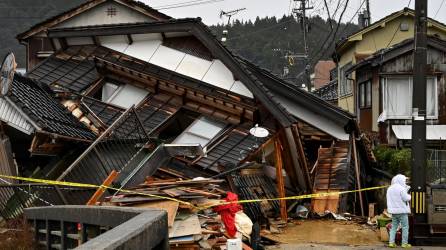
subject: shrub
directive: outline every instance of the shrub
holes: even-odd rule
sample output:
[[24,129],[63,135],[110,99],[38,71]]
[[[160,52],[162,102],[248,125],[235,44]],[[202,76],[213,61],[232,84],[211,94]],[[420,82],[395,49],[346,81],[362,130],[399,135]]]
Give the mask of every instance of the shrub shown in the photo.
[[399,149],[391,148],[386,146],[380,145],[374,151],[375,156],[378,162],[378,165],[384,170],[389,172],[394,175],[399,173],[404,174],[407,176],[410,174],[411,154],[411,150],[406,148],[404,149]]

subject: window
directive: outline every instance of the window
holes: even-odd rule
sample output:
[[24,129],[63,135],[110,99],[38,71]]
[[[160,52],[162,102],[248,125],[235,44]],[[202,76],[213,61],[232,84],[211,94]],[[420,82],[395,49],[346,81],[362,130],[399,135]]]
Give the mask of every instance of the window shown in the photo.
[[339,88],[340,97],[351,94],[352,92],[352,83],[351,76],[350,74],[346,76],[345,74],[346,70],[352,66],[352,64],[351,62],[347,64],[340,68],[340,72],[339,81],[340,79],[339,86],[340,90]]
[[114,83],[106,82],[102,88],[102,98],[101,98],[103,102],[107,102],[110,98],[115,92],[119,87],[119,85]]
[[367,81],[360,84],[359,85],[359,102],[360,108],[367,108],[371,107],[372,102],[371,97],[372,99],[371,86],[371,81]]
[[[387,119],[411,119],[412,115],[412,76],[401,76],[399,77],[388,77],[382,78],[383,112]],[[426,109],[428,119],[436,119],[438,116],[437,82],[435,77],[427,77],[427,105]]]
[[202,116],[196,120],[187,128],[171,143],[176,144],[186,144],[199,143],[203,148],[218,134],[222,131],[225,126],[225,124]]
[[102,88],[102,95],[101,100],[107,103],[113,104],[125,108],[129,108],[133,105],[139,104],[149,93],[147,90],[131,85],[127,84],[119,85],[114,83],[106,82]]

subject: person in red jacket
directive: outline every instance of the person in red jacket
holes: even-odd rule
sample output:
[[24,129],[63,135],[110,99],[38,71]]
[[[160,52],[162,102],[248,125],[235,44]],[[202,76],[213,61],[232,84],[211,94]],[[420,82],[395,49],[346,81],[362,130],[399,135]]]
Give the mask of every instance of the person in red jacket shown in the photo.
[[214,211],[220,214],[222,220],[225,226],[227,232],[230,237],[234,238],[236,236],[237,228],[236,230],[235,219],[235,215],[238,211],[242,210],[242,206],[237,203],[238,201],[238,195],[231,192],[228,192],[225,201],[231,203],[214,207]]

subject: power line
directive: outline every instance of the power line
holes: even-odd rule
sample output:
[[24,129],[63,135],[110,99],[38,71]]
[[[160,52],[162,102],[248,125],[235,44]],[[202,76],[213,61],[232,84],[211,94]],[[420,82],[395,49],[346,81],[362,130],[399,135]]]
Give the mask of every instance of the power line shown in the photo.
[[443,0],[440,5],[435,14],[433,18],[435,19],[437,15],[442,7],[445,1],[446,0]]
[[187,7],[201,5],[219,2],[226,1],[224,0],[195,0],[193,1],[189,1],[172,4],[167,5],[163,5],[154,7],[155,9],[160,10],[165,10],[170,9]]
[[307,85],[308,91],[311,91],[311,84],[309,72],[309,66],[308,61],[309,53],[307,39],[307,34],[309,30],[309,26],[307,21],[306,10],[309,10],[314,8],[312,7],[307,5],[308,1],[309,0],[293,0],[296,2],[294,3],[300,2],[300,7],[298,8],[293,9],[293,13],[296,14],[296,18],[302,23],[303,38],[304,44],[304,56],[303,56],[305,67],[305,84]]
[[333,26],[332,21],[330,17],[331,17],[330,11],[328,5],[327,0],[324,0],[325,7],[327,11],[329,24],[330,24],[330,29],[333,30]]
[[[326,49],[332,46],[331,45],[335,42],[336,35],[340,25],[341,25],[342,18],[347,8],[348,2],[349,4],[349,0],[346,0],[346,2],[339,18],[337,24],[336,29],[333,35],[333,39],[327,47],[326,45],[328,40],[330,39],[332,32],[329,33],[319,49],[314,55],[312,62],[313,63],[316,61],[320,60],[324,54],[325,53],[319,54],[325,49]],[[314,60],[315,57],[319,55],[320,54],[320,56],[316,59],[318,60]],[[361,6],[358,10],[359,13]],[[363,3],[361,5],[364,3],[364,0]]]
[[205,1],[203,0],[194,0],[190,1],[180,2],[175,3],[162,5],[157,6],[153,7],[158,9],[159,8],[170,7],[178,5],[181,5],[193,3]]
[[[396,34],[400,28],[402,21],[400,21],[398,26],[396,28],[391,39],[385,48],[388,48],[394,39],[396,35]],[[407,6],[408,7],[410,6],[411,2],[411,0],[409,0],[409,2]]]

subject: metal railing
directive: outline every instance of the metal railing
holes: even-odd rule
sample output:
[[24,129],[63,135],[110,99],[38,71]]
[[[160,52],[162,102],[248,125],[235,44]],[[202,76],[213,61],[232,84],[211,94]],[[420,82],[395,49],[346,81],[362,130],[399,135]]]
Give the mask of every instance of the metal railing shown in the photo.
[[39,248],[52,249],[159,249],[169,249],[168,235],[167,212],[160,210],[154,210],[132,208],[112,207],[82,206],[69,206],[36,207],[24,209],[26,218],[33,226],[36,244]]
[[435,184],[446,184],[446,150],[442,150],[431,149],[427,150],[427,179],[428,183]]

